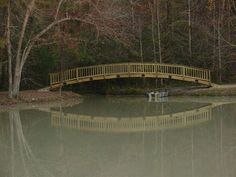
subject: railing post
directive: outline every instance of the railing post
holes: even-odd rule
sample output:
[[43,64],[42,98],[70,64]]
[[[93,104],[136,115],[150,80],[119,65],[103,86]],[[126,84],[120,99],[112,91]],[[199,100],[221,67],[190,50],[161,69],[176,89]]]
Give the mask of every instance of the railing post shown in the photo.
[[76,68],[76,79],[79,80],[79,68]]
[[155,74],[156,72],[156,77],[158,77],[158,74],[159,64],[155,63],[154,70]]
[[130,63],[128,63],[128,73],[130,76]]
[[102,74],[105,78],[105,66],[102,66]]
[[212,71],[208,70],[208,76],[209,82],[211,85],[211,72]]
[[186,76],[185,67],[183,65],[182,70],[182,75],[185,76]]

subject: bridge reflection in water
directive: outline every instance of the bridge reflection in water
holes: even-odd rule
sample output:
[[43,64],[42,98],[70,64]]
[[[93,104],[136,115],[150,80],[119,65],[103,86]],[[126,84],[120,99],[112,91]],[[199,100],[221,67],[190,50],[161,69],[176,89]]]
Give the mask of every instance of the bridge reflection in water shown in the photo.
[[74,114],[65,114],[61,112],[57,112],[55,111],[51,112],[51,124],[56,127],[62,127],[83,130],[90,131],[113,132],[128,132],[149,131],[153,131],[161,129],[176,128],[197,124],[210,120],[212,115],[212,108],[220,105],[218,104],[212,104],[207,106],[187,111],[176,113],[164,115],[153,116],[133,117],[134,118],[124,117],[120,118],[116,117],[100,117],[84,115]]

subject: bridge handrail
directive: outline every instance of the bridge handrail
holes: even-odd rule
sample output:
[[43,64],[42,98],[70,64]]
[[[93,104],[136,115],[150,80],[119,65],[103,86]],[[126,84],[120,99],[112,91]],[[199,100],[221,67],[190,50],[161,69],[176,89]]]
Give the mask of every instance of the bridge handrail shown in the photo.
[[[160,63],[147,62],[143,63],[137,62],[124,62],[120,63],[116,63],[104,64],[92,65],[88,66],[84,66],[72,68],[70,68],[63,71],[66,71],[78,68],[91,68],[96,67],[107,66],[120,65],[129,64],[150,65],[157,65],[155,64],[159,65],[168,66],[173,66],[182,67],[196,69],[205,71],[209,71],[209,69],[196,67],[195,66],[191,66],[176,64]],[[54,74],[59,73],[61,72],[54,72],[52,73],[48,73],[50,74]]]
[[79,80],[80,78],[84,78],[93,76],[105,76],[111,74],[126,74],[130,73],[135,74],[133,73],[146,74],[144,73],[151,74],[166,74],[180,76],[188,78],[194,78],[198,80],[206,81],[210,83],[211,81],[210,70],[206,69],[199,68],[179,65],[175,64],[155,63],[133,63],[129,62],[131,63],[119,63],[99,65],[88,66],[82,67],[78,67],[66,70],[61,72],[51,73],[50,74],[50,85],[58,84],[64,82],[74,80]]

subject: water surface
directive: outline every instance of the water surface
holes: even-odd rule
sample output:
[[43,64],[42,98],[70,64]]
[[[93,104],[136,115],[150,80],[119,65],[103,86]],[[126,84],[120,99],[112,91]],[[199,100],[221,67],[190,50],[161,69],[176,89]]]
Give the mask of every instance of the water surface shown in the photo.
[[0,177],[112,177],[232,177],[236,177],[236,102],[234,98],[220,97],[222,98],[195,97],[173,98],[149,102],[143,97],[96,97],[85,97],[82,103],[68,107],[42,108],[13,109],[0,113]]

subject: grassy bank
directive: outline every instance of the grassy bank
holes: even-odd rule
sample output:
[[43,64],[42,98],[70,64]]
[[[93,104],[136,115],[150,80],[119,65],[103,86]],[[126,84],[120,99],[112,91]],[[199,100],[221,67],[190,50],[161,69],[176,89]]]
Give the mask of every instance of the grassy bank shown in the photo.
[[231,84],[233,85],[213,85],[213,87],[207,88],[188,89],[177,90],[173,92],[172,91],[172,95],[179,96],[185,95],[188,96],[236,96],[236,84]]

